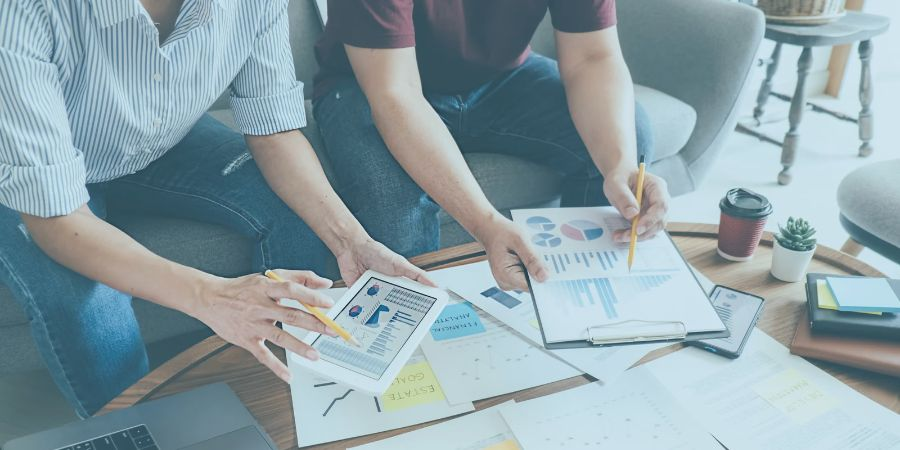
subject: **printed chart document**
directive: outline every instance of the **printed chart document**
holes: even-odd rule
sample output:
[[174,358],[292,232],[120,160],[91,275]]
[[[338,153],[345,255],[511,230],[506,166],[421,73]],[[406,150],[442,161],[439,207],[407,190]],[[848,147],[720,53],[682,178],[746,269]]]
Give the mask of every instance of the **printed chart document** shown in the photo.
[[448,305],[421,344],[421,348],[434,370],[448,400],[452,404],[474,401],[533,387],[580,375],[581,371],[576,369],[529,342],[496,319],[477,309],[467,302],[462,302]]
[[471,413],[461,417],[380,441],[348,449],[349,450],[386,450],[409,449],[447,450],[521,450],[520,446],[501,415],[501,411],[515,404],[511,401],[494,407]]
[[555,208],[512,211],[513,219],[528,235],[550,272],[549,281],[531,284],[545,341],[548,346],[565,343],[587,345],[591,337],[614,329],[624,337],[614,341],[625,342],[628,327],[640,325],[642,337],[655,336],[647,329],[657,329],[661,335],[671,335],[674,328],[687,333],[720,333],[727,330],[686,263],[668,236],[662,233],[653,238],[640,241],[636,248],[634,264],[629,272],[627,265],[628,245],[613,242],[613,231],[631,226],[613,207]]
[[696,348],[687,348],[653,361],[645,365],[674,396],[689,411],[720,441],[730,450],[755,449],[831,449],[835,450],[870,449],[900,449],[900,416],[872,401],[803,359],[790,354],[787,348],[759,330],[754,330],[741,357],[735,360],[726,359]]
[[292,369],[291,394],[299,447],[355,437],[408,426],[460,414],[474,410],[472,403],[452,405],[448,402],[434,373],[424,356],[417,351],[397,377],[389,389],[380,396],[373,396],[357,392],[352,389],[306,371]]
[[[498,288],[490,270],[488,262],[485,261],[429,272],[429,276],[440,286],[450,290],[502,322],[526,338],[535,346],[543,348],[540,330],[530,293],[525,292],[503,291]],[[653,343],[649,344],[596,348],[560,349],[546,351],[604,383],[612,382],[626,370],[648,353],[667,344]]]
[[613,384],[603,386],[593,383],[513,405],[501,411],[510,428],[524,449],[580,449],[584,448],[637,449],[721,450],[722,446],[683,410],[650,373],[639,367],[630,371]]
[[[447,401],[442,389],[431,367],[421,351],[417,351],[409,360],[388,390],[380,396],[373,396],[357,392],[348,387],[319,376],[298,366],[288,357],[288,366],[292,374],[290,388],[299,447],[335,441],[408,426],[460,414],[474,410],[471,402],[452,405]],[[336,301],[346,292],[346,288],[335,288],[324,292]],[[284,330],[301,339],[307,331],[284,324]],[[300,307],[296,302],[282,301],[287,306]]]

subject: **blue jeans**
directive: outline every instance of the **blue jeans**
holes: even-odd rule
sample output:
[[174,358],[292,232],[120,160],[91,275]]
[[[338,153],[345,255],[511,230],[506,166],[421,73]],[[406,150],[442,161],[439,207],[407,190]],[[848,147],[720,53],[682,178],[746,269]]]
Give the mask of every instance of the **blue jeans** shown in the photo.
[[[551,168],[563,175],[562,206],[588,206],[609,204],[603,193],[603,179],[593,162],[572,121],[556,61],[533,53],[524,64],[499,78],[461,95],[443,95],[426,92],[426,98],[448,128],[463,153],[501,153],[519,157]],[[436,250],[439,244],[438,207],[408,175],[390,153],[374,124],[366,97],[354,78],[349,77],[336,84],[330,92],[316,99],[314,112],[326,144],[327,155],[335,172],[336,189],[346,204],[374,239],[380,241],[396,252],[407,257]],[[647,116],[640,105],[636,105],[637,148],[639,153],[652,162],[652,137]],[[522,184],[530,181],[523,177]]]
[[[99,218],[106,218],[107,209],[122,209],[223,225],[256,242],[252,258],[252,271],[261,271],[267,267],[310,269],[323,274],[329,266],[330,253],[308,226],[272,192],[253,160],[246,157],[247,149],[243,137],[206,115],[199,121],[188,135],[165,155],[140,172],[113,181],[89,185],[90,207]],[[9,287],[28,315],[33,336],[56,384],[82,417],[93,414],[148,372],[148,358],[129,295],[82,276],[60,265],[46,255],[31,239],[16,212],[0,205],[0,233],[3,237],[0,251],[0,281]]]

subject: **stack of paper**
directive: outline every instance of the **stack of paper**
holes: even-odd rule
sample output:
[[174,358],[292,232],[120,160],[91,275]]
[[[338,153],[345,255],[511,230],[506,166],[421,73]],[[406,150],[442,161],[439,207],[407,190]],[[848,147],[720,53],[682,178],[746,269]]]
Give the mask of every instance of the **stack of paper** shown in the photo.
[[516,210],[512,211],[513,220],[529,238],[549,271],[549,279],[540,283],[532,282],[531,287],[545,345],[549,348],[591,347],[596,341],[616,343],[676,339],[691,336],[695,338],[726,337],[727,329],[672,241],[665,233],[643,240],[637,245],[632,266],[628,266],[629,246],[613,241],[614,232],[630,226],[613,207]]
[[720,450],[721,446],[672,398],[652,375],[642,368],[636,368],[613,384],[602,387],[596,384],[590,384],[514,405],[500,411],[524,449],[603,449],[690,449],[694,450],[711,449]]
[[628,376],[607,387],[593,383],[521,403],[510,402],[449,421],[384,440],[358,447],[352,450],[422,449],[441,450],[494,450],[594,448],[615,448],[720,450],[721,446],[683,409],[649,372],[639,368],[630,370]]
[[[530,293],[504,292],[497,287],[486,261],[433,272],[429,275],[456,298],[447,306],[421,345],[421,350],[408,363],[389,390],[380,396],[364,395],[340,384],[303,370],[287,359],[294,375],[291,390],[298,441],[301,447],[400,428],[472,411],[474,401],[551,383],[588,372],[603,383],[611,382],[648,352],[662,346],[655,344],[602,349],[592,348],[551,351],[543,348]],[[499,440],[491,450],[515,449],[510,444]],[[306,331],[286,325],[286,330],[301,338]],[[333,289],[327,293],[336,300],[346,289]],[[456,296],[453,292],[463,293],[464,297]]]
[[528,340],[532,346],[540,349],[592,376],[602,383],[608,383],[613,381],[649,352],[667,345],[658,343],[600,348],[589,348],[545,350],[531,295],[526,292],[503,291],[498,288],[492,275],[487,261],[430,272],[429,276],[441,286],[450,290],[502,322],[517,333]]
[[469,412],[474,410],[472,403],[467,402],[454,405],[448,402],[431,367],[422,354],[417,352],[399,374],[394,384],[382,396],[373,396],[357,392],[352,389],[296,367],[289,358],[288,362],[294,375],[291,382],[291,392],[298,443],[301,447],[386,431]]
[[688,348],[650,362],[646,366],[680,403],[724,445],[731,450],[754,449],[900,449],[900,417],[799,357],[790,354],[786,348],[758,329],[752,335],[742,356],[734,361],[694,348]]
[[[842,311],[880,313],[886,312],[895,313],[900,313],[900,298],[898,294],[900,290],[900,280],[890,280],[883,278],[851,277],[827,277],[826,280],[837,306],[837,310]],[[822,299],[820,295],[820,308]]]
[[[429,363],[421,352],[417,351],[411,358],[388,390],[380,396],[367,395],[303,369],[293,362],[293,356],[288,358],[288,364],[293,376],[290,387],[299,447],[301,447],[366,435],[409,426],[473,411],[474,407],[471,402],[449,403]],[[285,330],[301,339],[307,331],[288,325],[284,325]],[[325,293],[336,300],[346,292],[346,288],[328,289]],[[295,302],[285,302],[289,306],[299,307]]]
[[519,336],[506,325],[482,312],[478,312],[469,303],[450,304],[432,328],[431,333],[421,342],[421,347],[432,367],[449,401],[454,404],[479,400],[538,386],[580,375],[581,372]]
[[514,402],[508,402],[497,406],[472,413],[468,415],[387,439],[348,449],[349,450],[385,450],[408,449],[450,450],[521,450],[520,446],[501,415],[501,411],[514,405]]

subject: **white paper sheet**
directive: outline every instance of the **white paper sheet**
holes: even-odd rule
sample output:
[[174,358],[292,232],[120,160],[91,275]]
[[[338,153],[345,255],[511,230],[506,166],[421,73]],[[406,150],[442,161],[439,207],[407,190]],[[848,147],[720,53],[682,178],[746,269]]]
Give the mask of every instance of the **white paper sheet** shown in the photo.
[[475,309],[484,331],[456,338],[436,340],[429,334],[420,344],[437,377],[449,402],[453,404],[478,400],[521,390],[580,375],[580,371],[563,362],[512,331],[509,327],[483,312]]
[[[535,346],[543,348],[543,342],[530,293],[505,292],[498,289],[486,261],[485,261],[431,272],[428,275],[439,285],[452,291],[512,328],[530,341]],[[587,348],[556,350],[548,352],[604,383],[612,382],[626,370],[648,353],[669,344],[649,344],[618,346],[602,348]]]
[[628,247],[613,240],[613,232],[629,226],[613,207],[551,208],[512,211],[513,220],[529,235],[551,275],[545,283],[531,283],[547,342],[585,341],[589,338],[589,328],[631,321],[670,323],[681,322],[688,332],[723,331],[725,327],[672,242],[663,234],[641,241],[636,248],[634,266],[629,270],[627,264]]
[[[391,387],[381,396],[376,397],[356,392],[350,388],[319,376],[292,363],[292,358],[288,358],[288,366],[293,376],[290,386],[295,423],[300,447],[355,437],[408,426],[460,414],[474,410],[472,403],[449,404],[430,366],[421,351],[417,349]],[[285,330],[301,339],[306,334],[305,330],[285,325]],[[339,299],[347,288],[327,289],[326,294],[335,299]],[[285,305],[297,307],[296,302],[283,302]]]
[[447,450],[517,450],[521,448],[501,415],[501,411],[515,404],[512,400],[494,407],[471,413],[467,415],[380,441],[348,449],[349,450],[387,450],[410,449]]
[[788,349],[761,331],[756,329],[751,336],[741,357],[735,360],[726,359],[696,348],[687,348],[651,362],[645,365],[702,424],[720,441],[731,450],[754,449],[828,449],[841,450],[864,449],[900,449],[900,416],[875,403],[798,356],[790,355]]
[[695,450],[710,449],[721,450],[721,446],[695,421],[683,410],[650,373],[638,367],[612,384],[604,386],[593,383],[513,405],[501,411],[513,433],[525,450],[599,448],[622,449],[672,449]]
[[403,370],[395,383],[386,393],[379,397],[358,393],[349,388],[292,366],[291,394],[296,428],[300,447],[365,435],[408,426],[460,414],[474,410],[472,403],[452,405],[446,400],[423,355],[417,351],[406,367],[415,369],[409,372]]

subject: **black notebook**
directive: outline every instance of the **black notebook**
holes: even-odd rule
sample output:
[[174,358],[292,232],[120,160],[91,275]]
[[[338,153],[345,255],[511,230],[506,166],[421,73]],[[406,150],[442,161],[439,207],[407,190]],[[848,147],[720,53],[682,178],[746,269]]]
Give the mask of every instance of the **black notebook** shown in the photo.
[[[817,281],[830,277],[851,278],[851,276],[843,276],[831,274],[808,273],[806,286],[810,324],[813,333],[825,333],[896,340],[900,341],[900,315],[889,313],[883,313],[879,315],[850,312],[844,312],[818,308]],[[891,285],[900,296],[900,281],[891,279]]]

